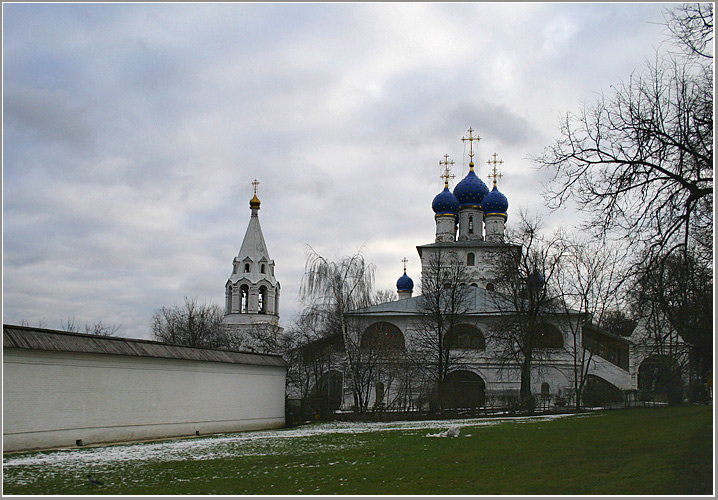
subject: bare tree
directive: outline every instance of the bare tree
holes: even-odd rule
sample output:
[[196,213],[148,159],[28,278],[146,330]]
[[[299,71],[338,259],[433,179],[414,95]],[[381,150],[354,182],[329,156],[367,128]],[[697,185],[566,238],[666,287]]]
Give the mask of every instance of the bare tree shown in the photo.
[[517,228],[508,232],[507,241],[511,244],[499,255],[499,268],[496,289],[499,294],[495,303],[502,315],[491,325],[491,341],[497,347],[498,358],[506,370],[518,369],[520,374],[520,404],[532,409],[531,379],[533,367],[541,365],[551,354],[551,349],[563,348],[563,338],[556,338],[556,329],[549,326],[559,311],[560,291],[554,285],[566,247],[564,239],[560,232],[547,237],[542,235],[540,221],[521,210]]
[[387,289],[385,290],[377,290],[372,298],[372,304],[375,305],[393,301],[397,300],[397,295],[396,291]]
[[340,361],[336,358],[343,358],[343,348],[341,340],[325,330],[325,325],[315,310],[308,308],[301,312],[285,336],[286,340],[284,358],[288,362],[287,381],[287,392],[290,398],[299,399],[299,410],[303,416],[309,412],[318,413],[326,416],[332,409],[331,395],[327,393],[329,388],[322,380],[330,370],[340,368]]
[[702,400],[707,397],[706,387],[713,361],[713,268],[692,253],[685,255],[674,255],[661,260],[658,266],[642,274],[635,283],[635,315],[643,319],[650,334],[650,340],[659,354],[678,358],[676,351],[679,346],[674,345],[675,332],[690,345],[690,398],[696,400]]
[[466,284],[471,281],[463,261],[454,253],[440,248],[426,257],[422,267],[421,286],[421,295],[418,300],[417,311],[419,316],[412,348],[409,354],[416,366],[424,372],[424,378],[430,382],[437,396],[436,402],[442,409],[447,403],[446,380],[449,373],[464,357],[464,353],[452,346],[452,334],[456,333],[456,328],[467,321],[471,306],[471,289]]
[[307,260],[300,290],[300,298],[311,307],[315,314],[319,315],[324,325],[324,330],[341,336],[349,370],[348,374],[354,400],[354,405],[358,412],[366,411],[371,374],[367,374],[367,365],[364,358],[366,354],[359,348],[357,325],[351,322],[347,316],[347,312],[371,305],[374,281],[374,266],[366,262],[360,252],[331,261],[323,257],[311,248],[307,246]]
[[[101,320],[93,324],[85,323],[84,331],[83,333],[100,336],[115,336],[116,332],[120,329],[121,325],[105,325]],[[66,322],[62,320],[60,322],[62,331],[81,333],[79,326],[75,324],[75,318],[68,318]]]
[[227,341],[223,324],[223,309],[217,305],[207,304],[199,304],[196,297],[185,297],[183,306],[162,307],[154,312],[152,319],[152,333],[155,339],[165,342],[196,347],[208,347],[212,348],[227,347]]
[[671,33],[673,41],[680,46],[687,55],[695,55],[712,60],[713,22],[713,3],[694,3],[692,4],[684,4],[668,11],[664,16],[668,28]]
[[713,199],[713,57],[705,52],[712,37],[713,13],[711,4],[699,4],[672,11],[667,18],[669,29],[689,47],[689,56],[658,52],[654,63],[647,64],[642,71],[632,75],[628,81],[615,84],[610,92],[601,94],[595,103],[585,105],[576,113],[570,113],[562,120],[559,139],[535,160],[542,167],[553,173],[553,179],[545,194],[550,206],[559,207],[572,200],[589,216],[584,227],[601,235],[616,234],[623,237],[642,258],[640,268],[652,267],[657,259],[671,254],[678,249],[700,248],[708,255],[712,254]]
[[590,324],[603,325],[606,312],[619,310],[619,291],[624,273],[620,266],[622,253],[615,245],[609,246],[599,241],[574,240],[567,244],[566,250],[554,282],[560,298],[555,304],[561,309],[572,338],[572,342],[568,349],[573,360],[575,405],[577,410],[581,408],[581,399],[586,383],[594,352],[587,343],[584,333],[584,327]]

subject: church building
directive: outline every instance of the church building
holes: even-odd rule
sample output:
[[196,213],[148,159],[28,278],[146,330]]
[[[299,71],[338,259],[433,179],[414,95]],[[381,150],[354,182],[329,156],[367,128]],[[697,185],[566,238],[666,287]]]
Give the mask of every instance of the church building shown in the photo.
[[[478,175],[474,163],[474,144],[480,140],[470,128],[467,136],[461,139],[469,145],[469,170],[452,191],[449,186],[451,162],[447,154],[440,163],[445,188],[432,201],[436,229],[434,241],[416,247],[422,266],[422,275],[432,272],[431,267],[441,254],[460,264],[465,281],[457,285],[465,287],[468,309],[461,315],[461,324],[454,325],[446,334],[451,346],[451,364],[444,380],[450,399],[443,402],[442,407],[471,408],[501,406],[519,393],[521,374],[517,364],[499,358],[499,347],[490,332],[500,320],[515,313],[511,303],[495,289],[500,275],[497,266],[500,255],[521,249],[505,242],[505,227],[508,216],[508,197],[498,189],[499,167],[503,162],[494,153],[488,163],[493,184],[491,190]],[[350,312],[352,343],[365,351],[352,368],[346,352],[346,340],[339,335],[318,341],[306,348],[305,363],[320,367],[323,372],[309,397],[325,403],[329,411],[356,408],[356,378],[365,377],[357,371],[356,363],[365,363],[369,379],[362,380],[367,407],[406,410],[426,408],[436,396],[436,384],[410,358],[412,353],[426,345],[426,311],[420,295],[414,295],[414,282],[406,273],[406,267],[397,282],[398,300]],[[544,401],[566,401],[568,405],[574,390],[574,348],[581,349],[582,337],[573,335],[568,322],[580,323],[577,313],[546,315],[543,331],[536,348],[540,355],[531,370],[531,393]],[[628,370],[628,340],[611,338],[618,354],[608,359],[594,353],[590,367],[590,380],[593,385],[618,391],[631,389],[631,377]],[[594,332],[593,345],[604,345],[600,332]],[[384,355],[370,356],[372,348],[383,349]]]

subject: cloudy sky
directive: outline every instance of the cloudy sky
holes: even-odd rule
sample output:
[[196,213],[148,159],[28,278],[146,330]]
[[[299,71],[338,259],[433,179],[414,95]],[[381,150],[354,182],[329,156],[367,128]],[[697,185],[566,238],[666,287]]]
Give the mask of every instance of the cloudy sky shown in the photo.
[[[510,199],[509,225],[520,207],[545,214],[539,193],[546,174],[536,170],[530,159],[555,140],[560,116],[593,99],[651,59],[664,38],[663,11],[674,4],[659,3],[425,3],[3,4],[3,322],[60,327],[60,322],[119,324],[118,336],[149,338],[152,311],[190,297],[223,305],[224,287],[247,226],[253,178],[259,179],[260,220],[282,290],[280,307],[281,325],[288,327],[300,307],[298,295],[307,244],[330,259],[360,250],[376,266],[377,289],[394,289],[406,256],[409,275],[419,280],[420,267],[415,245],[433,242],[435,229],[431,200],[443,188],[438,161],[447,153],[454,162],[455,184],[468,172],[468,152],[461,140],[471,126],[481,138],[475,156],[479,174],[489,185],[487,160],[494,152],[504,161],[499,188]],[[571,224],[577,215],[565,212],[547,215],[547,225]]]

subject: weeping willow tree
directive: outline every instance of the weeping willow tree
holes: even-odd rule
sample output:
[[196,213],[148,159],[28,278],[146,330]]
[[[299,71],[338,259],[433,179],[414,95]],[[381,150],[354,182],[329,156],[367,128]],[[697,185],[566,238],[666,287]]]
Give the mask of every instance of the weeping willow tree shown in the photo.
[[369,391],[373,378],[372,365],[364,359],[365,352],[359,348],[360,340],[347,316],[347,312],[372,305],[375,269],[372,263],[367,263],[360,252],[332,261],[320,255],[311,247],[307,247],[307,257],[304,274],[300,287],[300,299],[322,324],[325,336],[341,335],[348,364],[351,385],[355,408],[360,412],[367,410]]

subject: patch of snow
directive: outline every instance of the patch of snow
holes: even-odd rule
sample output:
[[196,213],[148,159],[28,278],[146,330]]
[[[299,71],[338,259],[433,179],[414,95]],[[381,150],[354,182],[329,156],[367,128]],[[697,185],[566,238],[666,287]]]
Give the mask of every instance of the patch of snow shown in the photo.
[[441,438],[452,437],[450,438],[458,437],[460,433],[460,427],[456,426],[451,427],[445,431],[435,434],[427,434],[426,437],[443,437]]
[[[471,419],[386,422],[331,422],[307,425],[289,429],[236,433],[149,443],[134,443],[123,445],[16,454],[3,456],[3,466],[6,472],[14,471],[11,475],[5,474],[4,480],[18,483],[32,481],[33,471],[42,468],[43,474],[47,475],[49,467],[56,471],[61,469],[85,471],[90,468],[99,472],[121,467],[133,466],[141,467],[143,463],[182,460],[204,460],[234,456],[257,456],[278,455],[303,451],[308,454],[317,451],[314,443],[303,442],[302,438],[323,435],[352,435],[380,431],[412,431],[449,429],[438,434],[453,432],[458,436],[462,427],[491,426],[509,422],[523,423],[547,421],[575,415],[569,414],[558,415],[476,418]],[[343,449],[343,445],[328,444],[325,448]]]

